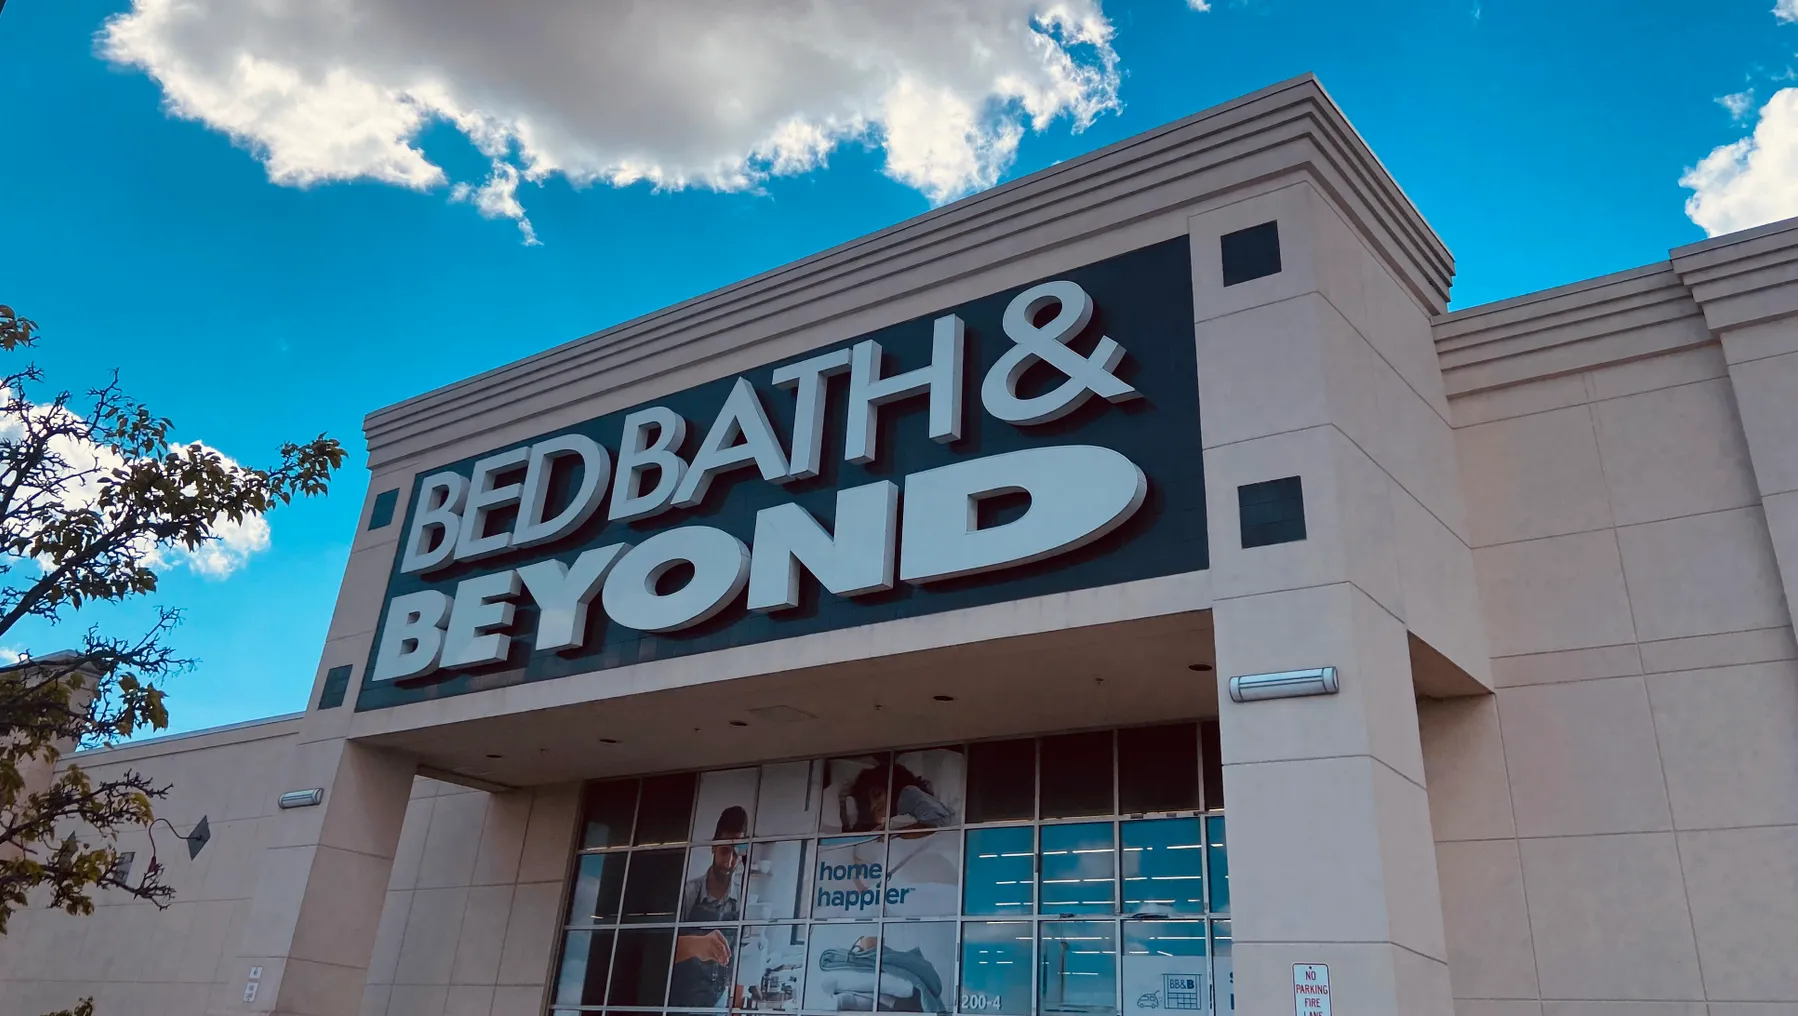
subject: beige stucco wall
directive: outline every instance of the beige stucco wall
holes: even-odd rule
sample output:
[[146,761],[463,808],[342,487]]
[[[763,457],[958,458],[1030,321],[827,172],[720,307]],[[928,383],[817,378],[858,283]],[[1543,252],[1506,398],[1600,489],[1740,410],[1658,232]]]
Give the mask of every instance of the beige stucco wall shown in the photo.
[[[1440,319],[1436,329],[1451,385],[1472,542],[1492,653],[1493,696],[1425,703],[1421,715],[1454,995],[1462,1016],[1594,1016],[1599,1013],[1768,1014],[1798,1011],[1798,756],[1798,649],[1724,350],[1673,267],[1662,265]],[[1798,442],[1797,414],[1777,423]],[[1552,377],[1514,381],[1514,377],[1559,368]],[[1786,318],[1788,342],[1798,338],[1798,322]]]
[[[101,779],[132,767],[173,788],[156,812],[185,834],[204,814],[214,835],[204,850],[190,861],[185,843],[165,826],[155,828],[155,850],[177,895],[165,911],[111,892],[98,893],[93,916],[74,917],[38,906],[16,912],[0,945],[0,1014],[36,1014],[70,1006],[81,996],[92,995],[101,1013],[187,1014],[204,1012],[212,1001],[257,890],[257,867],[265,842],[266,823],[284,786],[277,767],[299,724],[291,716],[187,736],[171,737],[108,752],[79,754],[71,759]],[[121,835],[117,848],[134,853],[132,877],[140,877],[150,863],[152,844],[147,833]]]

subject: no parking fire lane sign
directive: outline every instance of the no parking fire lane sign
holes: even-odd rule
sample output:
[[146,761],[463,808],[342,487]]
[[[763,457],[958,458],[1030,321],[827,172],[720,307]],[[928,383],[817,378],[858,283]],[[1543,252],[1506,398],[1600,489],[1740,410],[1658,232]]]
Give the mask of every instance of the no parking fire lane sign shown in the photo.
[[1293,964],[1294,982],[1295,1016],[1331,1016],[1328,967],[1324,964]]

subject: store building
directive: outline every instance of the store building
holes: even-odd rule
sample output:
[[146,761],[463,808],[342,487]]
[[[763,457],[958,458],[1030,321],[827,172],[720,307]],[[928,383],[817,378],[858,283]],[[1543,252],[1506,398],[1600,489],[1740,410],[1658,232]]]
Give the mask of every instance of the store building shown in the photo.
[[153,847],[180,895],[168,910],[109,900],[90,918],[24,911],[0,945],[0,1013],[39,1013],[94,993],[101,1013],[500,1016],[601,1012],[1309,1013],[1492,1016],[1771,1016],[1798,1012],[1798,657],[1789,605],[1798,566],[1798,219],[1676,250],[1656,265],[1448,314],[1451,256],[1317,84],[1306,77],[1270,88],[783,268],[375,413],[366,420],[371,486],[307,712],[77,756],[93,769],[138,768],[175,784],[162,813],[183,831],[206,817],[212,840],[195,858],[166,834]]

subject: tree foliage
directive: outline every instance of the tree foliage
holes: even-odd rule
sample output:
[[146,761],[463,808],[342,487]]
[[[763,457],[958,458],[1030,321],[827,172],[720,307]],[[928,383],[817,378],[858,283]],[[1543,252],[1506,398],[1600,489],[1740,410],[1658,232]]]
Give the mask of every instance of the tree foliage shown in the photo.
[[[122,393],[116,377],[76,401],[67,390],[36,399],[45,377],[29,362],[0,375],[0,645],[27,619],[56,622],[88,605],[154,593],[172,554],[202,550],[228,524],[241,524],[297,497],[323,494],[345,451],[326,436],[283,446],[273,469],[243,468],[201,444],[174,442],[171,424]],[[135,770],[97,779],[77,765],[56,766],[73,749],[99,746],[168,724],[163,683],[192,665],[172,652],[166,640],[181,614],[162,607],[148,631],[123,636],[88,627],[72,649],[25,656],[0,672],[0,933],[34,893],[72,915],[93,912],[92,891],[103,887],[163,906],[172,894],[154,860],[127,879],[118,869],[117,833],[151,824],[168,787]],[[17,356],[40,341],[35,323],[0,305],[0,355]]]

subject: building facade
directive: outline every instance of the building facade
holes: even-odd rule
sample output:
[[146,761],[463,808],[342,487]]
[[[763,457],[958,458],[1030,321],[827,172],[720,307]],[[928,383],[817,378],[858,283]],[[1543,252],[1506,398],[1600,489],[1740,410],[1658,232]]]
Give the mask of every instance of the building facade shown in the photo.
[[105,898],[92,918],[22,911],[0,946],[0,1013],[37,1014],[94,994],[100,1013],[442,1016],[887,1011],[975,1014],[1388,1013],[1494,1016],[1792,1016],[1798,1002],[1798,652],[1790,607],[1798,567],[1798,219],[1673,250],[1663,263],[1447,314],[1453,259],[1314,80],[1286,82],[755,278],[371,414],[365,426],[372,483],[305,713],[75,756],[92,770],[137,768],[174,784],[162,813],[184,832],[205,816],[213,838],[196,857],[168,835],[121,842],[139,865],[154,855],[179,893],[167,910]]

